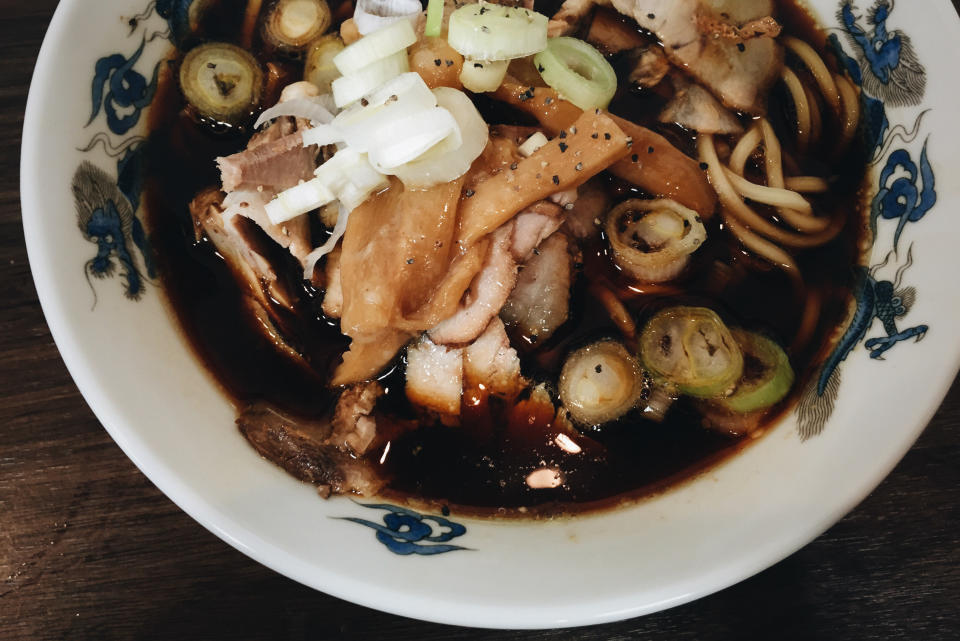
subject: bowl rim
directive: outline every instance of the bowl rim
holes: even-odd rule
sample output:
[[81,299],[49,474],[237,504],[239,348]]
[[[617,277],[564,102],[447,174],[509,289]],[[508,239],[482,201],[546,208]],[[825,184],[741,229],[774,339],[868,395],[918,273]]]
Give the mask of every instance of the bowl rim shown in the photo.
[[[65,0],[57,6],[44,38],[32,77],[23,124],[20,170],[21,215],[31,272],[47,325],[67,368],[81,394],[112,439],[150,481],[192,519],[243,554],[285,576],[330,595],[385,612],[443,624],[506,629],[532,629],[589,625],[626,619],[681,605],[731,586],[783,560],[819,536],[867,497],[899,463],[935,414],[960,370],[960,355],[954,358],[953,376],[935,379],[932,392],[942,401],[924,407],[915,420],[898,434],[893,455],[872,467],[872,472],[845,486],[842,497],[803,528],[746,557],[742,556],[719,563],[707,577],[700,577],[668,599],[638,606],[627,599],[604,608],[588,607],[578,610],[523,606],[506,609],[471,605],[449,599],[450,609],[437,607],[439,599],[422,600],[340,574],[303,571],[293,555],[266,541],[236,521],[172,473],[168,465],[126,426],[116,402],[98,380],[79,347],[82,337],[70,324],[63,302],[53,294],[56,275],[47,269],[43,255],[50,250],[42,241],[38,223],[41,181],[37,179],[42,165],[38,150],[43,133],[36,106],[45,100],[50,89],[43,80],[52,75],[56,61],[53,57],[54,44],[68,24],[69,14],[79,3],[75,0]],[[960,21],[949,2],[941,2],[940,7],[949,6],[953,22],[940,26],[960,40]]]

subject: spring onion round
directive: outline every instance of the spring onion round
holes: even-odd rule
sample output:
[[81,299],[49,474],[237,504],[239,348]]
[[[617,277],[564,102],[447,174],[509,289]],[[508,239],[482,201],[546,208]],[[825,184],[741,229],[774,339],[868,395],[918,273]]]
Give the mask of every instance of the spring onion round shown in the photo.
[[676,385],[680,392],[696,397],[705,398],[727,396],[733,391],[743,372],[743,355],[740,347],[729,330],[715,312],[707,308],[682,306],[664,309],[653,316],[645,326],[638,341],[640,358],[652,374]]
[[509,60],[535,54],[547,48],[547,16],[525,9],[484,3],[465,5],[454,11],[449,17],[447,38],[450,45],[465,57],[474,60]]
[[422,11],[420,0],[358,0],[353,18],[360,35],[367,35],[397,21],[406,20],[414,26]]
[[617,86],[616,73],[610,64],[598,50],[584,41],[570,37],[550,38],[545,49],[534,57],[534,62],[543,80],[563,97],[581,109],[606,108],[615,94]]
[[440,87],[433,90],[438,106],[447,110],[457,122],[461,140],[460,145],[454,145],[455,139],[449,137],[415,160],[399,167],[392,171],[404,184],[408,188],[428,188],[438,184],[449,182],[465,174],[486,146],[489,138],[488,126],[479,113],[470,98],[462,92],[451,88]]
[[495,91],[503,81],[507,71],[508,61],[486,61],[464,60],[459,79],[465,88],[475,93],[481,93]]
[[442,31],[442,27],[444,10],[444,0],[429,0],[427,10],[425,29],[424,35],[427,37],[439,37]]
[[363,37],[347,47],[333,58],[333,62],[339,71],[345,75],[356,73],[378,62],[391,57],[401,52],[405,53],[405,49],[416,42],[416,35],[409,21],[402,20],[390,24],[378,30]]
[[179,71],[180,86],[186,99],[201,115],[224,123],[235,124],[247,117],[259,105],[263,89],[263,72],[257,60],[248,52],[231,44],[221,43],[208,43],[193,48],[184,58]]
[[307,52],[304,70],[304,79],[318,87],[321,93],[328,93],[332,92],[331,82],[342,75],[333,63],[333,58],[346,47],[343,42],[337,34],[330,34],[321,38],[312,44]]
[[587,346],[573,352],[564,363],[558,383],[560,399],[574,421],[585,426],[599,425],[616,419],[635,407],[644,393],[644,374],[638,362],[621,343],[611,340],[605,340]]
[[707,234],[701,219],[697,213],[672,200],[647,200],[631,199],[620,204],[608,213],[605,224],[605,230],[617,265],[629,276],[648,283],[659,283],[673,279],[688,265],[691,256],[706,240]]
[[744,355],[744,371],[734,393],[721,401],[722,405],[737,413],[746,413],[768,409],[783,399],[791,389],[795,376],[785,352],[777,343],[760,334],[735,328],[732,332],[734,338],[739,344]]
[[331,23],[331,12],[326,0],[278,0],[265,20],[263,29],[264,39],[281,50],[293,53],[305,50],[309,44],[326,32]]
[[331,84],[335,103],[338,108],[344,107],[356,101],[369,94],[388,81],[410,70],[406,50],[401,50],[366,67],[336,79]]

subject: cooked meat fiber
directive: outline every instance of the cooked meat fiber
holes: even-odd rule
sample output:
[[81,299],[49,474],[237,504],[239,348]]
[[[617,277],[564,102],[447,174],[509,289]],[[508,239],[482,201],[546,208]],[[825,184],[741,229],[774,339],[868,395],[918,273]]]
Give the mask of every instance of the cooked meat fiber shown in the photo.
[[689,130],[694,130],[702,134],[719,134],[723,135],[743,133],[743,128],[736,116],[726,108],[707,90],[683,76],[677,75],[672,80],[676,92],[659,117],[660,122],[678,124]]
[[258,231],[251,220],[240,216],[226,216],[223,207],[224,202],[219,191],[212,189],[201,193],[190,203],[190,211],[196,227],[216,248],[240,282],[246,287],[247,293],[268,310],[275,302],[288,309],[293,309],[293,298],[279,278],[273,267],[265,257],[258,241]]
[[341,281],[341,271],[340,267],[341,249],[339,246],[327,256],[327,260],[324,272],[324,279],[326,287],[322,304],[322,309],[325,315],[331,318],[340,318],[342,313],[343,301],[343,293]]
[[332,429],[327,421],[308,421],[294,418],[265,403],[256,403],[245,408],[236,421],[240,431],[261,455],[280,466],[298,479],[318,485],[328,493],[343,494],[350,493],[368,496],[375,495],[386,482],[373,467],[329,443]]
[[310,180],[317,165],[316,160],[318,150],[317,146],[303,147],[302,132],[298,131],[272,141],[263,143],[230,156],[217,158],[217,163],[220,169],[223,190],[227,192],[243,188],[252,189],[263,188],[278,192],[297,185],[301,180]]
[[720,26],[725,25],[739,33],[739,26],[772,16],[774,9],[773,0],[611,0],[614,8],[635,20],[639,26],[652,32],[663,42],[665,52],[674,64],[685,69],[713,92],[724,104],[733,109],[755,114],[764,113],[764,98],[779,75],[783,61],[783,48],[771,37],[763,37],[763,33],[743,33],[742,36],[761,35],[747,40],[721,37]]
[[500,314],[506,324],[514,328],[529,342],[538,343],[547,339],[567,320],[572,276],[572,260],[567,237],[561,233],[555,233],[547,239],[525,264],[519,274],[516,285]]
[[559,206],[552,203],[541,201],[516,216],[515,225],[511,247],[511,254],[516,261],[522,262],[528,259],[540,244],[563,224],[562,212]]
[[264,207],[275,195],[272,191],[236,190],[228,193],[223,201],[224,219],[229,219],[236,215],[241,215],[253,221],[270,236],[270,238],[282,247],[286,249],[303,264],[307,256],[312,249],[309,218],[301,216],[280,225],[275,225],[270,222]]
[[463,350],[436,344],[425,334],[419,341],[407,350],[406,387],[406,395],[413,404],[444,415],[453,416],[459,415],[463,385]]
[[339,448],[344,449],[357,456],[362,456],[367,453],[377,438],[377,428],[376,421],[371,415],[378,399],[383,395],[384,389],[377,381],[354,385],[343,392],[338,400],[333,419],[333,433],[329,439],[330,443]]
[[522,376],[519,357],[515,349],[511,346],[503,324],[499,317],[494,317],[485,330],[476,340],[465,348],[463,360],[463,385],[478,388],[482,385],[486,392],[506,397],[513,397],[529,384]]
[[481,270],[471,285],[466,297],[466,304],[461,306],[454,315],[438,324],[429,331],[430,338],[437,344],[463,344],[472,341],[482,333],[492,318],[497,315],[510,294],[516,282],[517,265],[511,253],[515,223],[512,220],[493,233],[491,247]]

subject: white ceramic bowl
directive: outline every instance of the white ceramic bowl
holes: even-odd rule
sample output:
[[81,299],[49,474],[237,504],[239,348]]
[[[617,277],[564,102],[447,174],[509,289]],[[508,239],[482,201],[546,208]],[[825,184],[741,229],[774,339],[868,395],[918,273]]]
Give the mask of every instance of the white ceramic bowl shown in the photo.
[[[947,0],[927,0],[920,11],[902,1],[868,25],[866,0],[852,13],[865,32],[864,50],[844,29],[832,28],[886,121],[873,183],[886,190],[871,265],[881,264],[894,247],[894,232],[903,219],[900,251],[867,282],[880,301],[891,294],[872,285],[885,280],[916,288],[916,301],[893,329],[878,323],[879,307],[865,308],[865,331],[839,366],[842,379],[836,406],[824,424],[808,416],[805,440],[794,415],[750,448],[696,480],[656,498],[618,511],[552,522],[438,521],[342,499],[321,501],[313,490],[257,456],[234,427],[234,409],[192,355],[165,309],[155,281],[150,280],[130,214],[138,192],[130,162],[144,129],[150,82],[184,2],[62,0],[50,27],[36,67],[25,119],[22,161],[23,220],[31,264],[46,318],[70,372],[87,401],[120,447],[163,492],[203,525],[242,552],[297,581],[360,604],[416,618],[465,625],[515,628],[578,625],[626,618],[677,605],[731,585],[777,562],[817,536],[869,493],[909,448],[938,406],[960,363],[960,335],[953,326],[960,312],[958,232],[960,145],[955,47],[960,38],[957,16]],[[104,171],[86,170],[84,188],[100,185],[98,212],[76,206],[70,183],[84,160]],[[434,541],[412,533],[396,553],[379,541],[401,541],[387,531],[384,516],[433,533]],[[826,25],[839,27],[836,0],[811,2]],[[911,81],[911,89],[898,104],[891,85],[877,80],[892,69],[892,79]],[[90,278],[107,260],[115,266],[112,278]],[[904,163],[882,176],[892,154]],[[124,240],[107,236],[118,220]],[[438,554],[440,544],[465,548]],[[98,63],[103,86],[92,83]],[[157,10],[174,11],[167,22]],[[140,289],[139,301],[124,296]],[[925,144],[930,174],[921,155]],[[106,257],[91,263],[100,248]],[[342,517],[368,520],[367,526]]]

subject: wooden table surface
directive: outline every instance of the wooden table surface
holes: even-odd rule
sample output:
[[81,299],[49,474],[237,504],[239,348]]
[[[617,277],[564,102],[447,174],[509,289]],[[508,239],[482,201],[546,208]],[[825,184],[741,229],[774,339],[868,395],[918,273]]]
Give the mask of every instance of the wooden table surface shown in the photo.
[[925,433],[885,482],[853,512],[810,545],[779,564],[731,588],[688,605],[625,622],[566,631],[502,632],[433,625],[377,612],[315,592],[262,567],[225,544],[181,512],[140,473],[106,434],[70,379],[47,328],[33,286],[22,235],[18,186],[20,131],[30,75],[56,0],[0,0],[0,289],[4,300],[0,314],[0,639],[57,639],[109,641],[115,639],[469,639],[866,639],[957,640],[960,627],[960,383],[956,383]]

